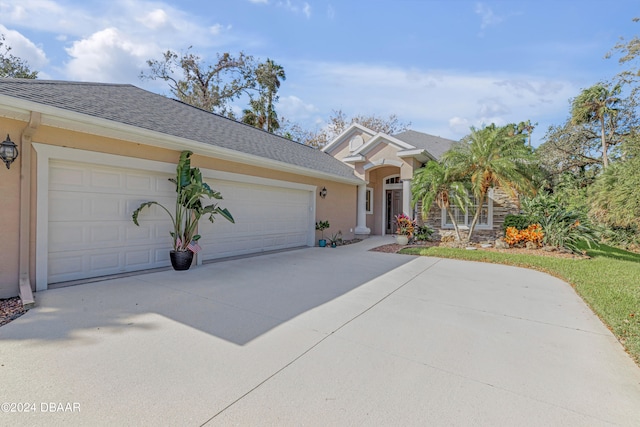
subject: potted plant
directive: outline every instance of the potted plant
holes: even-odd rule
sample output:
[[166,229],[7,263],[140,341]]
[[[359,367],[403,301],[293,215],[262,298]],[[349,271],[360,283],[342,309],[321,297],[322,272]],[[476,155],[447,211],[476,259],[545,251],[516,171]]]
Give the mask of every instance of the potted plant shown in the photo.
[[396,242],[401,245],[405,245],[408,244],[410,238],[412,238],[416,225],[415,220],[411,220],[408,216],[404,214],[400,214],[395,217],[395,221],[397,225],[396,236]]
[[332,235],[329,239],[330,246],[333,248],[337,247],[338,244],[342,242],[342,236],[341,231],[338,231],[338,232]]
[[175,270],[188,270],[193,260],[193,254],[201,250],[197,243],[201,236],[196,234],[198,221],[204,216],[208,215],[210,221],[214,223],[214,215],[218,214],[229,221],[235,223],[231,213],[225,208],[221,208],[215,203],[204,206],[201,198],[221,200],[222,196],[219,192],[212,190],[209,185],[203,182],[199,168],[192,168],[190,162],[191,151],[182,151],[177,165],[175,178],[168,179],[176,185],[176,196],[174,213],[161,204],[155,201],[144,202],[132,213],[132,221],[139,227],[139,215],[144,208],[156,205],[163,209],[171,217],[173,229],[170,233],[173,243],[173,248],[170,253],[171,264]]
[[326,245],[326,241],[324,238],[324,230],[330,227],[330,225],[328,221],[319,221],[317,222],[316,223],[316,230],[322,231],[321,232],[321,238],[319,241],[319,246],[321,247],[325,247]]

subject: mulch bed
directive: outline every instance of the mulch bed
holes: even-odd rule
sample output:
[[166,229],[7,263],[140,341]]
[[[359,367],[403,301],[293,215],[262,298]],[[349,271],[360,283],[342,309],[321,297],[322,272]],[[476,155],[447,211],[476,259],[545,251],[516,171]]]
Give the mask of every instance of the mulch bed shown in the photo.
[[[546,256],[560,258],[590,258],[586,255],[580,255],[556,250],[552,251],[548,251],[541,249],[511,248],[507,249],[497,249],[493,247],[485,248],[479,245],[474,246],[477,250],[486,251],[497,252],[515,254],[513,253],[532,255]],[[398,244],[388,244],[371,249],[373,252],[396,253],[405,248],[411,248],[415,247],[420,248],[440,246],[447,247],[451,247],[450,245],[439,242],[421,242],[418,244],[411,244],[403,246]]]
[[15,298],[0,299],[0,326],[4,325],[19,317],[28,311],[28,310],[24,308],[21,301],[19,297],[13,297]]
[[391,253],[396,253],[402,249],[407,248],[411,248],[415,247],[422,248],[440,246],[440,242],[422,242],[419,244],[400,245],[398,244],[388,244],[374,248],[370,249],[370,251],[378,252]]

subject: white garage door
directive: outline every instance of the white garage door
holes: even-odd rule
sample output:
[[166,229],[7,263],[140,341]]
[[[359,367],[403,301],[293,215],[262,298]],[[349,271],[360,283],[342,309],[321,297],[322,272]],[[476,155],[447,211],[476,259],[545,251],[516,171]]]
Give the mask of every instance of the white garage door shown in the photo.
[[218,216],[213,224],[206,220],[200,221],[199,230],[202,237],[200,241],[203,260],[209,260],[229,256],[304,246],[309,244],[310,231],[313,227],[313,213],[311,207],[311,192],[304,190],[241,183],[221,180],[207,181],[209,185],[222,194],[223,200],[219,201],[219,206],[230,209],[235,221],[235,225]]
[[67,162],[51,161],[49,175],[49,195],[48,282],[53,283],[165,266],[169,265],[168,251],[171,243],[169,232],[171,224],[166,213],[155,206],[145,212],[138,228],[131,220],[132,211],[145,201],[155,200],[169,207],[173,206],[175,190],[172,183],[168,181],[169,175],[144,171]]
[[[166,179],[173,175],[140,170],[51,160],[49,172],[48,267],[48,283],[54,283],[166,266],[170,265],[168,253],[171,243],[169,232],[171,225],[166,213],[155,205],[140,215],[140,227],[135,226],[131,219],[132,211],[145,201],[156,200],[172,210],[175,192],[174,185]],[[221,192],[224,198],[220,205],[229,209],[237,222],[233,225],[220,217],[212,224],[206,220],[200,222],[201,245],[204,250],[199,254],[206,260],[242,254],[308,245],[313,225],[310,191],[216,180],[209,185]]]

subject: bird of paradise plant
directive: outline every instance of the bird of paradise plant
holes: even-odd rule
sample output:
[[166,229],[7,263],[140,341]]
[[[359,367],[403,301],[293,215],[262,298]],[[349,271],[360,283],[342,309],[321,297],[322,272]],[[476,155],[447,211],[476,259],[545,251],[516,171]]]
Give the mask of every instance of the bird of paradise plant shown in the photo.
[[199,168],[191,168],[190,157],[193,153],[186,150],[181,153],[176,170],[176,177],[168,179],[176,185],[176,197],[174,213],[158,202],[150,201],[142,203],[132,214],[132,221],[139,227],[139,213],[145,208],[156,205],[163,209],[171,217],[173,229],[170,234],[173,239],[173,251],[187,251],[191,242],[197,242],[201,236],[196,234],[198,221],[204,216],[208,215],[208,219],[213,223],[215,219],[214,215],[219,215],[232,223],[236,223],[233,217],[226,208],[220,208],[216,202],[205,206],[202,202],[203,198],[222,200],[220,192],[212,190],[209,185],[202,180],[202,175]]

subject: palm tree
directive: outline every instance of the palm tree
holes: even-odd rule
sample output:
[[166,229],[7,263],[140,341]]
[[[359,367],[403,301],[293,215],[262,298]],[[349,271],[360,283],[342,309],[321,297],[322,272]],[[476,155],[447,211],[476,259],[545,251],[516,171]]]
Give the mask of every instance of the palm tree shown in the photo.
[[424,167],[417,170],[412,181],[412,203],[414,207],[420,201],[422,204],[423,219],[427,217],[434,200],[440,209],[445,209],[454,227],[457,241],[462,240],[456,219],[452,209],[452,204],[464,210],[468,200],[467,190],[462,182],[454,182],[447,170],[441,163],[431,160]]
[[268,59],[263,63],[258,65],[256,72],[256,80],[258,84],[260,95],[258,99],[252,99],[250,102],[250,108],[243,111],[243,122],[268,131],[273,132],[279,129],[280,125],[274,105],[278,100],[277,92],[281,83],[286,77],[283,67],[277,64],[272,59]]
[[614,120],[619,110],[616,107],[621,100],[618,96],[621,92],[621,87],[619,84],[610,89],[604,84],[600,83],[582,91],[573,101],[571,115],[573,124],[582,124],[598,122],[601,128],[602,160],[603,164],[603,168],[607,168],[609,163],[608,158],[608,151],[609,145],[605,135],[605,120],[608,118],[612,128],[614,125]]
[[467,239],[469,242],[482,212],[480,208],[487,200],[489,190],[493,187],[498,187],[515,199],[521,194],[535,193],[535,188],[533,180],[537,172],[536,164],[533,158],[532,150],[526,146],[522,135],[513,135],[508,127],[498,127],[493,124],[481,129],[471,128],[471,134],[466,137],[443,155],[442,161],[454,181],[470,182],[471,191],[479,206],[475,211]]
[[520,122],[517,127],[517,128],[520,134],[521,133],[526,132],[527,134],[528,146],[531,147],[531,136],[533,131],[538,124],[537,122],[532,124],[530,120],[525,121],[527,122]]

